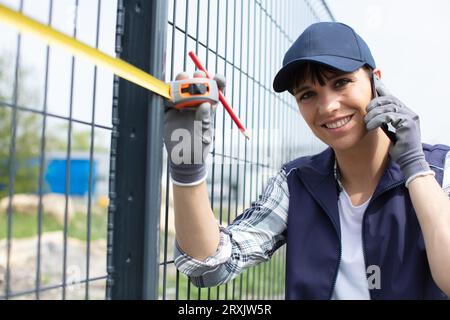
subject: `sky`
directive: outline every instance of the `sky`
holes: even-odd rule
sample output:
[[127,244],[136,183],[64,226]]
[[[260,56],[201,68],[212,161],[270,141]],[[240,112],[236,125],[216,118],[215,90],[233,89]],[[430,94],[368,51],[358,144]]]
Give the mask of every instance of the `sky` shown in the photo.
[[449,99],[450,87],[450,0],[421,1],[417,0],[326,0],[337,21],[350,25],[368,43],[377,65],[382,71],[382,80],[393,94],[419,115],[421,126],[422,142],[434,144],[440,143],[450,145],[450,103]]

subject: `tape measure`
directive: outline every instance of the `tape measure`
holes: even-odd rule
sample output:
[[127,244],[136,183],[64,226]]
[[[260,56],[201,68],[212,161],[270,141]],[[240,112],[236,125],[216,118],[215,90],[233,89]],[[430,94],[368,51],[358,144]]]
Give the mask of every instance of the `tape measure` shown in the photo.
[[143,87],[155,93],[168,99],[171,99],[169,85],[128,63],[120,59],[112,57],[79,41],[35,20],[27,17],[20,13],[10,9],[0,4],[0,19],[5,22],[19,29],[20,31],[32,34],[41,38],[50,44],[59,46],[71,52],[74,56],[86,58],[96,65],[104,67],[110,70],[115,74],[127,80]]
[[178,80],[170,83],[170,91],[172,98],[172,102],[177,109],[182,109],[192,107],[200,104],[206,102],[213,104],[215,104],[219,102],[218,87],[216,81],[206,78],[194,78],[192,79]]
[[171,101],[177,109],[181,109],[198,105],[203,102],[217,103],[219,99],[238,127],[247,139],[250,137],[240,120],[226,101],[223,95],[217,88],[217,83],[210,78],[193,52],[189,53],[196,66],[201,66],[201,70],[205,71],[207,78],[198,78],[175,81],[168,84],[156,78],[134,66],[118,58],[112,57],[69,36],[9,8],[0,4],[0,20],[14,26],[22,32],[26,32],[41,38],[51,45],[56,45],[67,50],[77,57],[85,58],[96,65],[108,69],[118,76],[153,92]]
[[[39,37],[45,40],[50,44],[59,46],[66,49],[76,56],[85,58],[97,65],[108,69],[118,76],[147,89],[167,99],[173,100],[171,92],[171,85],[164,82],[120,59],[112,57],[79,41],[37,21],[29,18],[20,13],[10,9],[0,4],[0,19],[17,28],[21,31],[29,33]],[[176,104],[188,103],[195,99],[195,95],[190,96],[187,92],[186,94],[180,95],[176,94]],[[176,83],[172,88],[178,88],[178,83]]]

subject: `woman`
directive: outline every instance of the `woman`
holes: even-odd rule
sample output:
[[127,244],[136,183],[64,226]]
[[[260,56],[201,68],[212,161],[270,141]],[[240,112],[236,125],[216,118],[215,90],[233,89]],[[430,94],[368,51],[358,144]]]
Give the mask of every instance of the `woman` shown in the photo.
[[[314,134],[330,147],[318,155],[299,158],[287,163],[269,183],[260,199],[238,217],[226,229],[218,225],[210,208],[206,189],[204,164],[175,164],[172,160],[170,167],[174,191],[176,237],[177,241],[175,263],[178,269],[188,275],[196,286],[212,286],[229,281],[247,267],[269,259],[277,248],[287,243],[286,299],[447,299],[450,291],[450,202],[443,190],[445,163],[450,164],[450,147],[422,145],[418,116],[388,92],[379,80],[381,76],[367,45],[350,27],[340,23],[324,22],[313,24],[305,30],[286,53],[282,68],[275,77],[274,88],[278,93],[287,90],[295,96],[301,114]],[[166,108],[166,146],[171,156],[174,143],[169,143],[174,123],[193,132],[192,120],[201,120],[207,138],[202,140],[207,154],[211,134],[209,124],[215,108],[204,103],[189,117],[173,108]],[[387,130],[389,122],[394,128],[394,132]],[[177,78],[187,78],[186,73]]]

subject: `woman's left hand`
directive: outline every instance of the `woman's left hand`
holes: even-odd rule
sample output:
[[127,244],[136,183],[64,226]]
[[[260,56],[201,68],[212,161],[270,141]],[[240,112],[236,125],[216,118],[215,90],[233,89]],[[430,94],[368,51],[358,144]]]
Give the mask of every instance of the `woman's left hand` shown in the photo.
[[395,134],[397,142],[391,145],[389,153],[392,159],[398,163],[407,180],[407,186],[410,179],[424,173],[430,173],[432,172],[426,160],[422,147],[420,131],[420,124],[418,115],[410,109],[398,99],[389,93],[389,92],[381,81],[377,80],[375,83],[375,88],[380,96],[372,100],[368,105],[365,120],[367,130],[372,130],[381,126],[381,125],[390,123],[396,130]]

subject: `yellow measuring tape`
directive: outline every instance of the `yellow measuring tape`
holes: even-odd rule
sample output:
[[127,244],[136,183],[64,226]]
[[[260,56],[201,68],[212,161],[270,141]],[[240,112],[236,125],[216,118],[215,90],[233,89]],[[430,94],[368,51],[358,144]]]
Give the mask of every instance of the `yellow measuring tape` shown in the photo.
[[118,76],[147,89],[157,94],[166,98],[171,99],[170,90],[170,86],[166,83],[158,79],[128,63],[120,59],[112,57],[71,37],[64,34],[52,28],[37,21],[27,17],[20,13],[10,9],[0,4],[0,20],[5,22],[17,28],[22,32],[26,32],[32,34],[41,38],[50,44],[59,46],[64,48],[71,52],[75,57],[82,57],[97,65],[108,69]]

